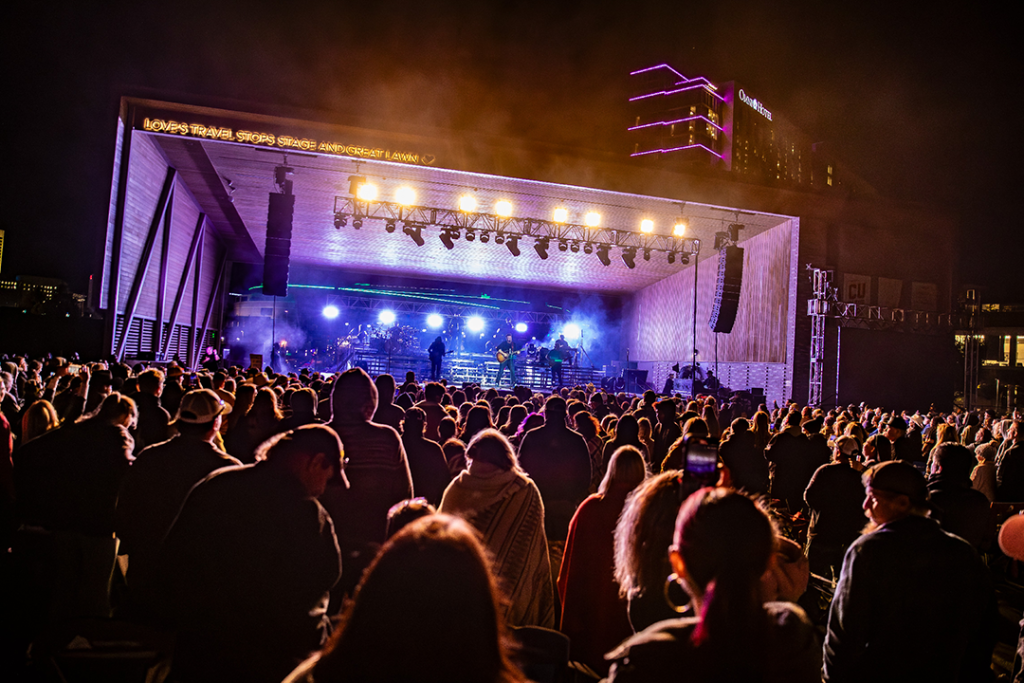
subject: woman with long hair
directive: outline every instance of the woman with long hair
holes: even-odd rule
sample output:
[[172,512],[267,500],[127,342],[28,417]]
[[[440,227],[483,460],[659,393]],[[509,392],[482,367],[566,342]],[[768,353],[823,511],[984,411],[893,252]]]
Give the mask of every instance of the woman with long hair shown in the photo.
[[471,527],[459,518],[441,514],[424,517],[411,522],[388,541],[367,570],[337,630],[322,651],[302,664],[285,679],[285,683],[398,682],[445,683],[452,680],[469,683],[513,683],[526,680],[510,659],[511,646],[501,617],[502,599],[484,550]]
[[482,431],[493,427],[491,420],[491,413],[489,407],[485,405],[475,405],[469,411],[466,416],[465,425],[459,436],[460,440],[468,444],[476,434]]
[[607,463],[615,451],[624,446],[632,446],[642,453],[646,453],[646,449],[639,437],[639,425],[636,417],[632,414],[626,414],[619,419],[616,425],[614,437],[604,445],[602,460]]
[[60,426],[60,421],[56,411],[52,404],[46,400],[39,400],[29,405],[22,418],[22,436],[20,445],[24,445],[45,433]]
[[573,417],[573,421],[576,431],[580,433],[586,441],[591,462],[591,479],[589,493],[596,492],[601,481],[604,477],[607,462],[603,457],[604,442],[600,435],[600,426],[596,419],[586,410],[576,413]]
[[581,503],[570,523],[557,584],[562,607],[560,630],[570,638],[572,659],[585,664],[598,673],[607,673],[607,664],[603,658],[604,654],[632,633],[627,613],[627,603],[619,594],[612,569],[614,562],[614,529],[627,497],[646,477],[646,463],[639,450],[631,446],[624,446],[614,452],[596,494],[590,496]]
[[533,625],[551,628],[555,626],[554,597],[544,523],[544,507],[537,485],[522,471],[509,441],[495,429],[484,429],[468,444],[466,456],[469,467],[455,478],[444,492],[439,511],[462,516],[482,534],[484,543],[494,559],[494,569],[511,602],[502,617],[513,626]]
[[750,498],[727,488],[703,488],[689,496],[679,511],[669,556],[673,572],[669,579],[682,585],[690,596],[691,616],[664,621],[629,639],[608,657],[613,660],[609,680],[614,683],[676,679],[684,671],[688,681],[784,681],[788,683],[821,682],[821,651],[812,626],[800,608],[790,603],[762,601],[761,576],[769,569],[775,550],[775,532],[769,516]]

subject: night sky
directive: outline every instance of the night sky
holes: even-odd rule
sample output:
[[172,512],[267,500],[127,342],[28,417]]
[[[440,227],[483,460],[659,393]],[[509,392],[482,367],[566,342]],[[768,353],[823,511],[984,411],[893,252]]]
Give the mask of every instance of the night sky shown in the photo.
[[957,262],[959,283],[983,285],[983,299],[1024,302],[1019,210],[1024,108],[1021,47],[1011,7],[932,3],[606,2],[371,2],[353,3],[141,3],[92,7],[93,3],[24,3],[7,17],[3,41],[6,89],[3,228],[7,231],[1,275],[31,274],[60,277],[82,292],[88,275],[99,268],[109,195],[118,97],[126,92],[247,109],[247,104],[300,108],[328,121],[398,130],[466,130],[626,153],[628,71],[666,61],[687,76],[704,75],[716,83],[735,79],[814,139],[833,144],[842,162],[888,197],[938,206],[958,217],[961,231]]

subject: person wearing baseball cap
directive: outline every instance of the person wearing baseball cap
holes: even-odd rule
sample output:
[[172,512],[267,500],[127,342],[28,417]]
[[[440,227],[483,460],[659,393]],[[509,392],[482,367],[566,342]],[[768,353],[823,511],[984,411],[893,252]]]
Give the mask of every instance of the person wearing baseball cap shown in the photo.
[[994,592],[985,566],[969,543],[944,531],[928,515],[928,491],[924,476],[906,461],[889,461],[872,466],[862,476],[866,494],[863,507],[872,524],[848,549],[831,606],[824,648],[824,681],[969,681],[989,679],[997,616]]

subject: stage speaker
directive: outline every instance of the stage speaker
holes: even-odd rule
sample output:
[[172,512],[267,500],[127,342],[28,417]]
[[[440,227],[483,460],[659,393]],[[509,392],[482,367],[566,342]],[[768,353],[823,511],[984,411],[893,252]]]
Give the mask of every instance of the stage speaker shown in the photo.
[[269,296],[286,296],[288,283],[293,213],[295,196],[290,194],[271,193],[268,212],[263,278],[263,294]]
[[740,297],[742,280],[744,248],[735,246],[729,246],[719,251],[719,265],[715,299],[709,323],[710,328],[716,333],[730,333],[734,325]]

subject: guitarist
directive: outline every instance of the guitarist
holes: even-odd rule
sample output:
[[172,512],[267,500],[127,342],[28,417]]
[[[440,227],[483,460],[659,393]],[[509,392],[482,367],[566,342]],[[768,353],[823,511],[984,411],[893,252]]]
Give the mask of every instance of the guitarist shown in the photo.
[[442,361],[447,352],[445,344],[441,336],[438,336],[428,348],[428,352],[431,365],[430,380],[437,381],[440,379],[442,370]]
[[508,368],[510,377],[510,387],[516,387],[516,381],[515,357],[519,352],[516,347],[510,332],[505,339],[497,348],[496,358],[499,362],[499,367],[495,387],[500,386],[501,379],[506,368]]

